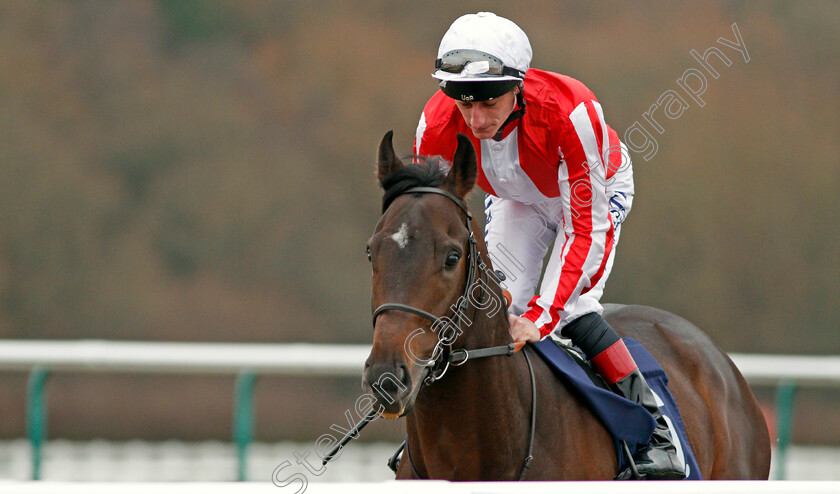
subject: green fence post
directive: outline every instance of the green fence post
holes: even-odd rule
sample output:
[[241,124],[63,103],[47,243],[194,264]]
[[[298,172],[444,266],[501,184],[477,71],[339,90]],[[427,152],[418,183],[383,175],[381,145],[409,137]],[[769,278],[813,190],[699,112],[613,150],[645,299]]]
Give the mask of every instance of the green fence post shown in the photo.
[[792,426],[793,404],[796,387],[795,381],[786,380],[779,383],[776,392],[776,423],[777,433],[776,454],[775,463],[776,465],[774,477],[778,480],[785,480],[786,476],[786,457],[792,434]]
[[234,393],[233,439],[237,450],[237,481],[247,481],[247,452],[249,444],[253,438],[254,428],[253,394],[256,377],[255,372],[248,370],[242,370],[237,376]]
[[32,472],[32,480],[39,480],[41,476],[42,447],[47,434],[47,407],[44,389],[48,373],[44,367],[36,366],[30,371],[27,384],[27,409],[26,413],[27,433],[31,444]]

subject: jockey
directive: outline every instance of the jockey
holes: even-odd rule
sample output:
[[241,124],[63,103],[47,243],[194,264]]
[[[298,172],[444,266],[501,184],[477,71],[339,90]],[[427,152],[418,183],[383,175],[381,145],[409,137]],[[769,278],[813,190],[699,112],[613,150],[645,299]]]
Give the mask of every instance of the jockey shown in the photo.
[[[686,475],[672,440],[672,432],[659,409],[657,401],[620,337],[601,315],[603,309],[599,302],[613,262],[621,224],[631,209],[634,191],[631,159],[615,131],[606,124],[602,107],[588,87],[568,76],[529,68],[533,52],[526,34],[514,22],[487,12],[458,17],[441,40],[433,76],[441,88],[425,105],[415,137],[414,154],[436,156],[452,161],[456,146],[456,132],[469,135],[479,158],[477,184],[486,192],[486,242],[493,266],[504,273],[512,301],[509,311],[510,331],[514,341],[537,341],[555,331],[581,349],[615,392],[645,407],[657,421],[649,446],[640,449],[634,458],[641,479],[683,479]],[[535,292],[547,251],[551,251],[540,288]],[[631,478],[629,468],[618,478]]]

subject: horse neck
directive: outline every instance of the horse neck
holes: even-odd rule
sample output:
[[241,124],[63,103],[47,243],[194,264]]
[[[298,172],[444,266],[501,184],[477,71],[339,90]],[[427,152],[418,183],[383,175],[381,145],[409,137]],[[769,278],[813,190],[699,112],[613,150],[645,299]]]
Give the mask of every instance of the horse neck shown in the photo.
[[[445,377],[419,392],[413,413],[408,416],[407,425],[412,461],[420,471],[436,477],[450,478],[453,472],[471,478],[486,475],[488,471],[501,472],[492,475],[495,479],[509,471],[514,463],[522,462],[517,453],[526,446],[530,393],[528,372],[520,356],[494,356],[469,361],[462,366],[449,368]],[[505,310],[500,310],[493,315],[480,311],[475,316],[470,327],[465,329],[465,337],[455,346],[474,349],[511,343]],[[509,451],[513,455],[487,455],[476,461],[478,451]],[[522,401],[523,392],[529,397]]]

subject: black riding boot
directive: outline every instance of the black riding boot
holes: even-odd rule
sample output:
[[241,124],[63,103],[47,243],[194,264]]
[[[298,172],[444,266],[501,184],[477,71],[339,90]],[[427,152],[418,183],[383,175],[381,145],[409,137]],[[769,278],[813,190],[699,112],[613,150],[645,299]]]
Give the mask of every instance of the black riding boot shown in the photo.
[[[661,412],[654,394],[646,382],[640,371],[637,369],[630,374],[615,383],[612,389],[622,396],[641,405],[652,414],[656,422],[656,427],[647,446],[638,450],[633,458],[639,478],[643,480],[677,480],[685,478],[686,474],[684,465],[679,461],[676,448],[673,442],[672,433]],[[635,479],[635,474],[630,467],[619,474],[618,479]]]
[[[669,428],[657,404],[655,395],[649,387],[624,343],[612,327],[598,313],[589,313],[571,322],[563,328],[562,333],[578,346],[591,361],[595,369],[607,382],[614,392],[642,406],[652,414],[656,422],[656,427],[647,446],[638,450],[634,458],[639,478],[649,480],[684,479],[685,475],[684,467],[678,458]],[[629,467],[618,475],[617,479],[632,479],[637,477]]]

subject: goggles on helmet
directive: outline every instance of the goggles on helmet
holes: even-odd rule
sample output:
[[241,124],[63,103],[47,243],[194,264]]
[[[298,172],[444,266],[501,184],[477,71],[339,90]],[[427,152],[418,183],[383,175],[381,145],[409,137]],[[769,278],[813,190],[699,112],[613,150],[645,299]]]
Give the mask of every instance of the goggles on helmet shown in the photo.
[[456,100],[467,102],[476,102],[485,101],[497,98],[511,91],[516,87],[520,85],[522,81],[510,80],[495,81],[494,80],[483,82],[469,81],[465,82],[453,81],[440,81],[440,89],[448,96]]
[[487,53],[476,50],[452,50],[436,60],[435,65],[436,69],[451,73],[460,74],[466,70],[468,75],[474,75],[479,76],[484,75],[509,76],[524,79],[525,73],[512,67],[506,67],[500,59]]

